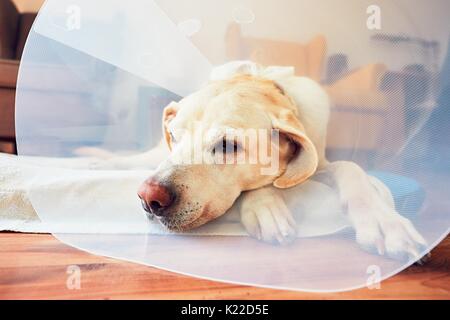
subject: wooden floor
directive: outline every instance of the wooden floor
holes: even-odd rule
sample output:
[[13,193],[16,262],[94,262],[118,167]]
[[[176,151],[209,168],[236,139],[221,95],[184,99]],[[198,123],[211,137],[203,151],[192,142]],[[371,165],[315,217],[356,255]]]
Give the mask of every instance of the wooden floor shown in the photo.
[[[273,290],[227,284],[196,279],[144,266],[96,256],[74,249],[63,244],[50,235],[40,235],[5,233],[0,233],[0,299],[7,299],[363,299],[367,298],[376,299],[450,299],[450,238],[446,239],[433,253],[431,259],[423,266],[413,266],[396,276],[382,283],[381,288],[372,290],[366,289],[343,293],[319,294]],[[66,283],[68,278],[67,267],[75,264],[81,268],[81,290],[68,290]]]

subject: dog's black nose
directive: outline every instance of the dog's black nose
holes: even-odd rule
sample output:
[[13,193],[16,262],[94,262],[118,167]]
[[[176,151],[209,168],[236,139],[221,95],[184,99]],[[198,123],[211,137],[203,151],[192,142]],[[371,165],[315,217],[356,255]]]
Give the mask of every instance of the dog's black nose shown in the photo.
[[171,191],[169,187],[165,186],[160,183],[153,181],[145,181],[141,186],[138,192],[138,194],[142,202],[144,210],[157,216],[162,217],[168,215],[169,209],[175,200],[175,194]]

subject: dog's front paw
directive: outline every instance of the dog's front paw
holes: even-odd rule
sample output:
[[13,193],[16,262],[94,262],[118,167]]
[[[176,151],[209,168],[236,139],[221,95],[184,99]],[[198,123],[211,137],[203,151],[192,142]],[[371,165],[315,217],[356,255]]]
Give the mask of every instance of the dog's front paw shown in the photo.
[[[426,241],[409,220],[399,214],[392,208],[388,206],[358,206],[359,214],[353,214],[353,218],[357,216],[356,220],[353,221],[356,233],[356,239],[359,245],[368,252],[376,252],[381,255],[384,255],[397,260],[406,260],[410,259],[417,260],[421,259],[420,252],[426,245]],[[351,209],[349,206],[349,214]]]
[[290,211],[287,207],[283,199],[276,189],[272,188],[264,188],[257,190],[248,192],[242,197],[240,210],[241,214],[241,221],[249,234],[254,237],[260,240],[271,243],[287,244],[292,242],[296,237],[296,223]]
[[111,152],[104,149],[93,147],[82,147],[75,149],[73,152],[73,154],[79,157],[85,157],[103,159],[110,159],[115,157],[114,153]]

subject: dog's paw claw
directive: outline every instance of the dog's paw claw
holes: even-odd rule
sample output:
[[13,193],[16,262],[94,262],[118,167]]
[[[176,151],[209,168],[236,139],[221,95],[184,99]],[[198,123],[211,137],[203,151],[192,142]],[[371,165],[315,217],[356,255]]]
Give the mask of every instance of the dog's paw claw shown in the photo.
[[426,241],[418,232],[410,221],[396,212],[392,211],[384,215],[372,215],[366,221],[355,226],[356,234],[356,239],[359,245],[366,251],[388,257],[395,260],[408,261],[412,260],[416,261],[421,258],[421,253],[426,246]]
[[296,223],[292,216],[292,214],[286,206],[283,199],[276,194],[266,194],[262,197],[250,197],[244,200],[241,207],[241,220],[248,233],[257,239],[265,242],[274,244],[287,245],[293,242],[296,238]]
[[432,255],[430,254],[432,253],[427,253],[427,254],[422,257],[422,258],[415,262],[415,265],[419,266],[423,266],[430,260]]

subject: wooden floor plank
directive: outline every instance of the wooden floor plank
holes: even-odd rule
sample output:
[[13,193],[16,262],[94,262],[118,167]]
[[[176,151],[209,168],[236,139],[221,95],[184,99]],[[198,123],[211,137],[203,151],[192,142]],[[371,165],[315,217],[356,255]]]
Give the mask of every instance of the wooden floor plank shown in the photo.
[[[368,298],[375,299],[450,299],[450,238],[446,239],[439,247],[434,250],[431,259],[423,266],[413,266],[381,284],[381,289],[377,290],[364,289],[341,293],[319,294],[266,289],[229,284],[196,279],[140,265],[92,255],[67,246],[63,244],[50,235],[0,233],[0,299],[7,299],[364,299]],[[68,276],[67,267],[75,264],[81,268],[81,290],[69,290],[66,285]]]

